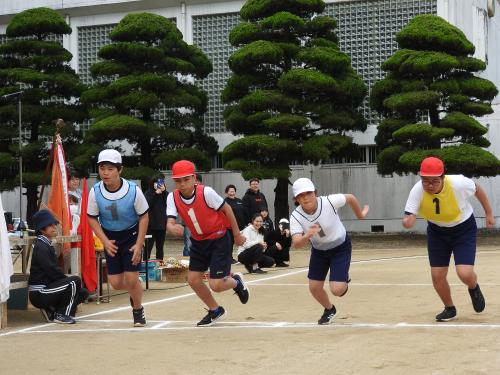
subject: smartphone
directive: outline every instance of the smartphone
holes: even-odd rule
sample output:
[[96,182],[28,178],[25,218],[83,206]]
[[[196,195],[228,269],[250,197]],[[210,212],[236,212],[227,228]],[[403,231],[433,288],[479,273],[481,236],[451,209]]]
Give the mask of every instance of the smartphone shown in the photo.
[[157,188],[159,188],[163,186],[164,186],[164,179],[157,179],[156,184],[157,184]]

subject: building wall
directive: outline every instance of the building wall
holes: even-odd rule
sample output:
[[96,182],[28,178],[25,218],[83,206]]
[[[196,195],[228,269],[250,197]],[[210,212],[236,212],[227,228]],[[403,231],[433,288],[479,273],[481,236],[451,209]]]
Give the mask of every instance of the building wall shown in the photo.
[[[4,0],[0,3],[0,34],[5,34],[5,29],[12,16],[25,9],[40,6],[47,6],[57,10],[64,16],[73,29],[73,34],[64,38],[63,44],[74,56],[72,66],[89,83],[88,67],[95,61],[98,48],[107,42],[106,33],[129,12],[145,11],[157,13],[175,21],[187,42],[199,45],[213,60],[215,70],[202,85],[212,95],[206,120],[208,129],[218,139],[221,149],[235,139],[230,133],[224,132],[221,115],[223,108],[218,97],[219,93],[230,73],[225,62],[233,50],[227,39],[230,29],[238,20],[238,12],[245,1],[167,0]],[[488,65],[482,76],[491,80],[500,88],[499,50],[500,46],[500,2],[496,0],[496,16],[484,17],[489,0],[327,0],[326,13],[337,18],[341,48],[351,55],[354,67],[369,86],[382,77],[380,64],[397,49],[394,36],[414,15],[422,13],[436,13],[462,29],[468,38],[478,44],[477,49],[487,57]],[[352,220],[352,215],[348,209],[344,209],[342,214],[350,230],[371,231],[373,226],[383,226],[384,231],[401,231],[400,220],[407,194],[416,180],[415,176],[384,178],[377,175],[375,165],[325,165],[316,167],[302,166],[293,167],[291,180],[302,176],[312,177],[321,195],[335,192],[354,193],[360,201],[371,205],[371,213],[366,221]],[[242,196],[248,185],[239,174],[221,170],[215,170],[205,176],[204,181],[222,194],[225,186],[230,182],[238,187],[238,195]],[[491,143],[491,151],[500,157],[500,96],[494,101],[495,113],[481,120],[490,128],[488,136]],[[367,132],[353,135],[358,144],[371,145],[376,132],[377,115],[365,107],[364,112],[370,123]],[[496,213],[500,213],[500,199],[498,191],[498,178],[479,179],[489,195]],[[2,193],[5,211],[18,211],[18,191]],[[272,207],[275,181],[262,181],[262,189],[269,200],[272,217],[274,211]],[[420,220],[416,229],[424,230],[424,223]],[[289,206],[293,209],[293,200],[289,191]],[[483,215],[480,209],[475,211],[478,217]]]

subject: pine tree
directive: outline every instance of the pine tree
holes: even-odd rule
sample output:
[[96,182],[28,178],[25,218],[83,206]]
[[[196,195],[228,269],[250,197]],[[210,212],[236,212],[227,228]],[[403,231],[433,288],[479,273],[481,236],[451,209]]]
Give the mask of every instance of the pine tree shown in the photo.
[[[88,141],[98,145],[113,140],[127,141],[132,147],[134,156],[124,159],[126,177],[141,179],[144,185],[160,166],[167,166],[180,159],[190,159],[201,169],[206,170],[210,168],[211,162],[210,157],[217,153],[217,142],[203,132],[202,116],[206,109],[207,101],[206,94],[193,83],[194,79],[204,79],[212,70],[212,65],[200,49],[184,42],[181,34],[174,24],[163,16],[147,13],[138,13],[125,16],[109,35],[112,43],[101,48],[98,54],[102,60],[92,65],[91,72],[98,82],[82,95],[82,100],[93,106],[94,121],[88,132]],[[93,156],[88,154],[78,160],[79,165]],[[160,120],[160,110],[165,118]]]
[[275,205],[276,218],[289,216],[288,191],[291,164],[317,163],[346,155],[355,148],[351,138],[345,134],[351,131],[366,129],[366,122],[358,110],[366,93],[366,88],[362,80],[351,67],[351,57],[340,51],[335,33],[336,20],[321,14],[326,6],[323,0],[289,0],[283,1],[261,0],[247,0],[239,13],[243,21],[230,32],[230,43],[239,49],[229,58],[229,65],[233,73],[222,95],[223,101],[230,104],[224,114],[226,127],[234,134],[245,136],[226,146],[223,155],[225,169],[241,170],[244,178],[277,178]]
[[8,99],[2,96],[22,90],[22,132],[23,184],[26,189],[27,203],[27,217],[29,221],[37,208],[38,190],[47,163],[50,150],[50,142],[55,132],[55,120],[62,117],[68,125],[60,131],[65,145],[69,147],[78,143],[79,136],[72,124],[85,120],[86,113],[78,101],[83,88],[78,76],[70,66],[72,54],[63,48],[61,41],[63,35],[71,33],[71,29],[66,23],[63,17],[50,8],[34,8],[22,12],[13,17],[7,28],[7,41],[0,46],[0,160],[1,190],[10,190],[19,185],[19,172],[15,160],[18,156],[18,110],[16,100]]
[[484,137],[488,129],[475,119],[492,112],[491,101],[499,92],[491,81],[476,76],[475,73],[484,70],[486,66],[484,62],[471,56],[475,50],[474,46],[465,36],[461,30],[435,15],[421,15],[415,17],[398,33],[396,38],[400,49],[383,64],[382,68],[388,73],[386,77],[374,85],[370,99],[372,107],[385,117],[378,127],[376,142],[382,149],[378,157],[378,173],[384,175],[393,174],[416,173],[423,158],[432,155],[440,157],[445,163],[448,173],[459,173],[471,176],[494,176],[500,173],[500,162],[495,156],[482,148],[490,146],[490,142]]

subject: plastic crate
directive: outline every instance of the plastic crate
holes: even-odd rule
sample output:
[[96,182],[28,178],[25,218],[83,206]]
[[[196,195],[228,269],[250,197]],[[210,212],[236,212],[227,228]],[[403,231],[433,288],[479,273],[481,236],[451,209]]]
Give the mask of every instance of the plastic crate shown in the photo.
[[[159,281],[161,277],[161,270],[158,268],[161,266],[162,262],[159,260],[149,260],[148,263],[148,277],[149,281]],[[143,282],[146,280],[145,267],[145,262],[141,262],[139,273],[139,276]]]

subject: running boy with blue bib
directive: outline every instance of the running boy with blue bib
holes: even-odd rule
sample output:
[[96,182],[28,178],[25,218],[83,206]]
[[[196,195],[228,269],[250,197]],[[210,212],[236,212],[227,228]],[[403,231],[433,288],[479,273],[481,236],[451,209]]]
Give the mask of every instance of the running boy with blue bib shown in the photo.
[[123,169],[121,155],[116,150],[107,149],[100,152],[98,159],[98,170],[101,181],[95,184],[89,193],[87,214],[91,228],[104,245],[109,282],[115,290],[127,290],[130,295],[130,300],[133,310],[134,327],[143,327],[146,323],[142,301],[143,288],[139,278],[139,271],[143,246],[148,226],[148,204],[140,188],[135,183],[119,177]]
[[330,324],[337,312],[324,289],[324,283],[329,270],[330,290],[334,296],[341,297],[348,292],[349,272],[352,250],[350,239],[346,234],[346,230],[339,217],[338,210],[347,203],[358,219],[364,219],[369,211],[368,204],[361,208],[355,196],[351,194],[333,194],[326,196],[317,196],[316,189],[312,181],[307,178],[299,178],[293,184],[293,195],[299,205],[292,213],[290,219],[290,230],[293,246],[297,248],[305,247],[310,241],[312,245],[309,266],[309,289],[314,298],[324,307],[324,312],[318,321],[320,325]]
[[492,227],[496,223],[487,197],[481,186],[463,175],[445,175],[444,163],[436,157],[428,157],[421,162],[420,173],[421,180],[415,184],[410,193],[405,208],[405,215],[403,219],[403,226],[410,229],[415,224],[417,215],[425,218],[428,222],[427,232],[428,238],[428,253],[431,270],[431,274],[434,288],[445,306],[444,310],[435,317],[439,322],[455,319],[457,312],[453,302],[447,277],[451,254],[454,255],[455,266],[457,274],[461,281],[468,286],[474,310],[481,313],[485,307],[485,300],[479,286],[474,268],[476,249],[476,235],[477,229],[472,207],[468,199],[474,194],[481,204],[486,214],[486,227]]

